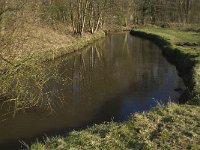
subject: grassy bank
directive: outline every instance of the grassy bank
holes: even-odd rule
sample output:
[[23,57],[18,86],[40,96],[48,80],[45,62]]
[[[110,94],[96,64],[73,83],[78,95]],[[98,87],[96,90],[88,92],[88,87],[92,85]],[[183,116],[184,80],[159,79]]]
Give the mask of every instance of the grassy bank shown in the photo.
[[[60,33],[60,34],[56,31],[49,30],[49,34],[43,34],[47,32],[47,31],[44,32],[42,29],[37,29],[41,31],[37,35],[37,39],[31,38],[34,33],[30,33],[29,37],[26,42],[24,49],[20,51],[17,51],[17,56],[13,53],[5,53],[5,57],[12,61],[8,63],[4,61],[4,63],[0,63],[0,100],[1,110],[5,110],[7,114],[8,113],[12,113],[14,114],[19,111],[31,108],[51,109],[51,104],[49,104],[48,99],[51,95],[49,91],[44,90],[45,85],[51,80],[54,79],[58,82],[62,80],[66,80],[66,84],[68,84],[72,81],[65,79],[61,78],[58,71],[56,67],[50,66],[43,62],[48,60],[52,60],[59,57],[63,56],[81,49],[99,39],[106,36],[103,31],[99,31],[93,34],[89,33],[84,33],[81,37],[71,36],[70,34],[66,35]],[[49,74],[51,74],[51,78],[49,78]],[[40,35],[44,35],[41,38]]]
[[67,54],[72,53],[85,47],[93,43],[97,40],[101,38],[105,37],[105,32],[101,31],[99,31],[93,34],[86,34],[82,36],[84,37],[80,37],[76,39],[76,42],[70,43],[64,46],[61,46],[57,48],[49,49],[45,51],[40,52],[36,54],[36,58],[41,58],[41,60],[50,60],[63,56]]
[[112,122],[94,126],[84,130],[71,132],[67,137],[58,137],[47,139],[42,143],[35,143],[29,148],[33,150],[76,149],[116,149],[168,149],[200,149],[200,110],[198,93],[200,93],[199,80],[199,71],[200,65],[199,60],[199,54],[200,46],[177,46],[181,43],[187,42],[200,44],[199,34],[195,32],[189,32],[167,29],[156,29],[152,28],[150,29],[141,29],[131,33],[133,34],[151,39],[163,48],[163,52],[168,59],[177,66],[180,74],[184,79],[185,82],[188,87],[190,92],[194,91],[196,96],[190,100],[190,105],[187,104],[181,105],[171,103],[166,106],[159,106],[146,113],[138,113],[133,115],[127,122],[119,123]]
[[[13,65],[19,65],[25,62],[31,63],[32,62],[36,63],[39,62],[56,58],[73,52],[83,48],[84,47],[93,42],[103,37],[105,37],[105,32],[103,31],[99,31],[93,34],[86,32],[88,33],[82,33],[84,34],[80,37],[81,36],[76,36],[70,31],[66,31],[67,33],[63,32],[65,31],[59,31],[62,29],[64,30],[64,27],[60,27],[61,29],[59,30],[54,30],[51,28],[47,26],[46,28],[44,27],[38,27],[33,26],[33,27],[28,26],[22,31],[18,31],[16,37],[15,35],[12,43],[10,42],[9,46],[5,47],[6,48],[2,50],[1,55],[2,56],[9,61],[0,60],[0,69],[4,68],[8,68]],[[19,37],[18,32],[22,33]],[[14,46],[14,51],[13,49]]]
[[196,104],[200,104],[199,96],[200,94],[200,34],[196,32],[190,32],[172,29],[152,28],[145,28],[143,29],[142,29],[131,31],[131,34],[152,40],[154,42],[162,48],[163,52],[167,59],[177,67],[179,74],[183,79],[185,83],[188,88],[186,92],[180,99],[184,102],[189,100],[191,103]]
[[56,137],[51,139],[47,139],[44,143],[37,143],[32,145],[29,149],[36,150],[51,150],[78,149],[82,150],[95,149],[137,149],[135,150],[142,149],[146,150],[149,149],[200,149],[200,129],[199,125],[200,121],[200,109],[198,106],[194,106],[184,105],[180,106],[175,104],[170,104],[164,107],[160,106],[154,109],[148,113],[143,113],[135,114],[128,122],[122,123],[114,123],[114,122],[106,124],[96,125],[92,127],[82,131],[75,131],[71,133],[68,137]]

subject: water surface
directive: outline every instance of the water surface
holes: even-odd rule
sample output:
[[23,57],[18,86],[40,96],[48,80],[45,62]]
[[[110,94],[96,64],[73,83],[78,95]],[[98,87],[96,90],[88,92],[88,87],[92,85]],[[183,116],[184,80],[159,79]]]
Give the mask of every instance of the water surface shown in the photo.
[[55,68],[51,71],[48,71],[49,77],[56,74],[58,78],[53,78],[46,83],[43,91],[49,91],[48,103],[51,103],[54,112],[36,111],[30,111],[18,114],[13,118],[9,116],[1,116],[0,129],[0,147],[13,148],[19,139],[28,142],[33,141],[37,138],[47,135],[64,135],[67,131],[84,127],[94,124],[112,120],[119,121],[123,121],[128,119],[132,113],[146,111],[160,103],[165,104],[170,101],[177,102],[180,94],[173,89],[184,88],[183,80],[177,75],[177,71],[175,67],[167,62],[158,46],[147,40],[132,36],[127,33],[118,33],[116,34],[109,34],[103,39],[85,48],[81,51],[58,59],[53,62],[47,64],[45,66]]

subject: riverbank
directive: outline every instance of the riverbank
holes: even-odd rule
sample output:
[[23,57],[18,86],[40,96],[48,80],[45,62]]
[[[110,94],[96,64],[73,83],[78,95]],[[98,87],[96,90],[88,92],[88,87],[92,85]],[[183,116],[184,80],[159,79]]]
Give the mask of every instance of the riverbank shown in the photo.
[[199,44],[199,35],[195,32],[189,32],[167,29],[156,29],[152,28],[150,29],[141,29],[134,32],[138,35],[151,39],[164,49],[163,53],[168,57],[170,61],[176,65],[180,74],[184,79],[185,83],[189,86],[189,92],[194,91],[195,94],[190,95],[188,98],[192,98],[190,101],[190,105],[186,104],[182,105],[174,104],[170,103],[166,106],[160,105],[148,112],[144,113],[137,113],[130,117],[129,121],[122,123],[118,123],[112,122],[94,126],[84,130],[71,132],[67,137],[56,137],[45,140],[43,143],[35,143],[29,148],[33,150],[66,149],[200,149],[200,129],[199,125],[200,121],[200,111],[198,94],[199,90],[199,74],[198,70],[199,66],[199,46],[183,46],[186,42]]
[[27,24],[27,27],[21,31],[23,29],[19,29],[21,34],[21,36],[17,35],[12,40],[18,42],[12,43],[4,49],[3,49],[1,53],[1,57],[5,59],[0,59],[0,69],[5,68],[9,68],[15,66],[25,63],[23,62],[28,63],[35,62],[33,63],[42,62],[47,60],[51,60],[76,51],[88,45],[101,38],[105,37],[105,32],[101,30],[93,34],[89,33],[90,32],[85,33],[84,32],[82,36],[74,35],[73,35],[72,31],[66,31],[67,33],[66,34],[63,30],[62,33],[60,30],[65,28],[61,26],[59,30],[53,30],[52,28],[48,27],[42,27],[28,26]]
[[159,106],[148,113],[138,113],[131,117],[129,121],[124,123],[116,123],[112,122],[99,125],[95,125],[92,127],[82,131],[75,131],[70,133],[68,137],[57,137],[48,139],[43,143],[37,143],[32,145],[29,149],[36,150],[43,150],[66,149],[92,149],[90,150],[97,149],[158,149],[196,149],[200,148],[200,137],[199,118],[200,110],[199,106],[169,104],[168,106]]
[[179,74],[183,79],[185,84],[188,88],[185,92],[180,99],[181,102],[185,102],[189,101],[189,103],[198,104],[200,104],[199,96],[200,94],[200,40],[200,34],[197,32],[182,31],[173,29],[151,28],[145,28],[143,29],[142,29],[131,31],[132,36],[133,35],[138,36],[149,39],[158,45],[163,51],[164,56],[173,64],[175,65],[179,73]]
[[[30,33],[23,45],[23,49],[19,50],[16,50],[17,52],[13,51],[9,53],[2,53],[2,55],[6,60],[1,59],[0,72],[0,104],[2,105],[1,109],[6,111],[6,113],[12,113],[14,114],[19,111],[24,110],[31,108],[40,108],[44,110],[51,109],[51,106],[47,106],[47,100],[42,99],[41,95],[37,95],[37,92],[43,94],[43,95],[48,94],[43,92],[43,88],[49,79],[48,74],[53,73],[55,74],[51,78],[57,78],[55,69],[47,65],[47,61],[55,59],[82,49],[97,40],[106,36],[104,31],[99,31],[93,34],[89,33],[85,33],[81,36],[73,36],[69,34],[67,35],[62,34],[57,31],[49,30],[49,34],[43,34],[48,32],[47,30],[43,31],[45,29],[38,29],[37,27],[38,33]],[[35,39],[31,36],[38,36]],[[17,84],[13,85],[13,82],[17,82]],[[23,40],[24,36],[19,40]]]
[[77,38],[77,41],[73,43],[71,43],[65,46],[57,48],[58,49],[50,49],[46,51],[40,52],[42,53],[37,53],[36,58],[40,58],[44,60],[52,60],[56,58],[61,57],[68,54],[75,52],[78,50],[80,50],[85,47],[89,45],[90,44],[94,43],[95,41],[100,39],[104,37],[105,37],[105,32],[103,31],[99,31],[93,34],[86,34],[85,36]]

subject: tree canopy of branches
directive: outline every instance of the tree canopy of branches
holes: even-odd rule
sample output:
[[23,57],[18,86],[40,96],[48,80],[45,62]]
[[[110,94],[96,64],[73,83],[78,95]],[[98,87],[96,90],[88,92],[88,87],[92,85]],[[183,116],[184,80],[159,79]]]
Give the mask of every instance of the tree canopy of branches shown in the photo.
[[1,24],[3,23],[2,16],[7,12],[15,11],[23,9],[23,13],[19,14],[22,16],[16,16],[16,20],[21,17],[29,16],[29,18],[35,18],[31,20],[45,22],[49,24],[53,24],[57,22],[61,22],[71,26],[74,34],[81,34],[85,31],[93,33],[99,29],[104,28],[109,25],[120,25],[126,26],[129,24],[146,24],[171,23],[182,23],[189,24],[196,23],[196,24],[200,22],[200,13],[198,13],[200,6],[199,0],[42,0],[28,1],[22,0],[18,1],[14,0],[8,1],[4,0],[0,0],[0,12]]

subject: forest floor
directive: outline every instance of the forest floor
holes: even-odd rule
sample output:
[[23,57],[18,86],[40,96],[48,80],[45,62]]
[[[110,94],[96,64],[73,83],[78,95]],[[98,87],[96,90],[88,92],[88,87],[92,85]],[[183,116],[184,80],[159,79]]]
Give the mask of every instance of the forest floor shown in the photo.
[[[47,139],[42,143],[36,143],[30,146],[30,149],[35,150],[41,150],[82,149],[88,150],[99,149],[151,149],[193,149],[195,150],[200,149],[200,107],[199,103],[200,75],[200,36],[198,32],[182,31],[175,29],[145,28],[134,31],[139,35],[150,39],[159,41],[157,44],[165,49],[163,52],[172,59],[172,63],[176,65],[180,75],[184,78],[186,85],[189,86],[189,90],[195,90],[192,99],[186,104],[176,104],[170,103],[166,106],[160,105],[148,112],[134,114],[127,122],[121,123],[110,122],[99,125],[95,125],[87,129],[80,131],[74,131],[65,137],[58,137]],[[166,52],[168,50],[171,52]]]

